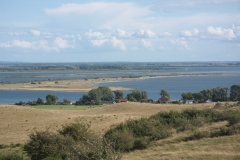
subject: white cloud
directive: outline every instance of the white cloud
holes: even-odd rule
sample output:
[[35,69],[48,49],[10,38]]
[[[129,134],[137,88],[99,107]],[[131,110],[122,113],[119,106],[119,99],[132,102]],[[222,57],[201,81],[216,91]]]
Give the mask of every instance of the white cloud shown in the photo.
[[140,39],[140,44],[146,48],[152,48],[152,46],[151,42],[144,39],[142,39],[141,41]]
[[132,36],[136,38],[151,38],[156,37],[156,35],[153,31],[149,30],[140,30],[136,32],[132,35]]
[[121,41],[123,40],[119,40],[115,37],[112,37],[111,41],[114,47],[117,48],[118,48],[125,51],[126,49],[126,48],[123,42]]
[[64,38],[68,38],[73,39],[75,38],[75,35],[70,35],[66,34],[65,33]]
[[62,38],[58,37],[56,39],[55,37],[54,43],[57,47],[58,48],[71,48],[69,47],[73,48],[73,47],[69,45],[67,40],[63,40]]
[[119,29],[117,29],[115,33],[111,34],[114,36],[121,38],[129,38],[130,36],[131,35],[127,32],[123,30]]
[[35,36],[40,36],[41,34],[41,32],[37,30],[31,30],[31,34]]
[[198,35],[200,32],[199,30],[195,28],[196,29],[191,30],[187,30],[181,31],[181,36],[189,37],[193,37]]
[[106,37],[101,33],[99,32],[92,32],[92,30],[90,30],[90,31],[85,33],[85,37],[88,39],[102,39]]
[[0,43],[0,47],[3,48],[7,48],[11,47],[11,44],[9,43]]
[[32,48],[34,46],[34,42],[30,43],[32,42],[25,41],[15,40],[13,41],[12,42],[12,46],[16,47],[25,48]]
[[105,43],[110,41],[107,39],[102,39],[100,40],[91,40],[91,43],[95,46],[101,46]]
[[184,47],[185,49],[189,49],[188,45],[185,39],[183,38],[179,39],[174,39],[176,40],[172,39],[170,41],[171,43],[180,47]]
[[159,37],[168,37],[172,36],[172,34],[168,32],[165,32],[161,34],[160,33]]
[[[59,15],[75,13],[86,14],[91,14],[96,13],[107,14],[111,13],[112,14],[116,13],[125,12],[129,9],[132,9],[136,6],[132,3],[116,3],[98,2],[94,2],[92,3],[78,4],[74,3],[64,4],[60,7],[53,9],[45,9],[45,12],[50,15]],[[131,16],[130,14],[129,16]]]
[[217,28],[210,26],[207,28],[207,33],[214,36],[221,38],[226,38],[230,40],[231,40],[235,38],[236,38],[236,36],[233,30],[234,29],[226,28],[228,29],[224,29],[220,27],[215,27]]

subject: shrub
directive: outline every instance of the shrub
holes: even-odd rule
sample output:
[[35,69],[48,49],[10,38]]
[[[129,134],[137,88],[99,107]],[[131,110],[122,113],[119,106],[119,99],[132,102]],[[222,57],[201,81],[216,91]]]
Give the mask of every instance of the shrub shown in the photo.
[[77,123],[74,123],[69,125],[64,125],[62,130],[60,130],[56,133],[52,133],[48,131],[40,132],[36,132],[30,135],[30,139],[24,146],[24,151],[29,155],[31,159],[35,160],[46,159],[44,160],[76,159],[97,159],[95,160],[102,159],[117,159],[121,157],[120,153],[113,150],[109,144],[101,138],[89,130],[89,125]]
[[146,138],[142,137],[143,138],[137,138],[135,139],[133,149],[145,149],[149,146],[150,140]]
[[11,153],[0,155],[0,160],[24,160],[23,155],[19,153],[14,152],[12,153]]
[[198,140],[203,138],[207,138],[210,137],[210,133],[207,131],[195,131],[194,133],[185,139],[186,141],[191,140]]
[[36,160],[40,160],[49,157],[56,157],[60,156],[63,157],[67,155],[68,151],[73,143],[73,141],[71,138],[65,137],[61,135],[49,132],[50,131],[45,131],[41,132],[36,132],[32,134],[29,135],[30,139],[24,146],[24,151],[29,155],[31,159]]
[[126,151],[131,151],[129,150],[133,149],[135,139],[132,133],[133,132],[131,132],[127,130],[115,130],[113,131],[107,132],[105,135],[106,140],[112,144],[115,150]]
[[68,136],[72,138],[76,141],[82,141],[87,139],[91,137],[92,136],[94,136],[93,131],[92,133],[89,129],[90,125],[89,124],[73,123],[72,124],[64,125],[62,129],[62,130],[57,131],[62,135],[64,136]]

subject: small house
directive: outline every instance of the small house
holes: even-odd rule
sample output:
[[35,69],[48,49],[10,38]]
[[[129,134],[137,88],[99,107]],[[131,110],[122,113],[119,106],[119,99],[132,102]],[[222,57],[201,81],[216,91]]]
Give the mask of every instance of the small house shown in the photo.
[[193,100],[186,100],[185,104],[193,104]]
[[209,99],[205,102],[208,103],[212,103],[212,100]]
[[168,103],[168,98],[164,97],[160,98],[159,97],[159,102],[164,103]]
[[119,99],[118,98],[117,103],[128,102],[128,100],[126,99]]

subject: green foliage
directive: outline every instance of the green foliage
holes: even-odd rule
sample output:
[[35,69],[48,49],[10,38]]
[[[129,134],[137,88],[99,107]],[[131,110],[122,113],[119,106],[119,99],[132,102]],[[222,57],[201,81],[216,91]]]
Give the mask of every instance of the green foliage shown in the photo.
[[14,152],[10,153],[8,153],[0,155],[0,160],[24,160],[24,158],[22,154]]
[[76,105],[100,105],[101,103],[101,101],[109,101],[113,99],[113,97],[114,97],[112,92],[110,88],[108,87],[103,86],[99,87],[97,89],[93,89],[88,92],[88,94],[84,94],[80,100],[76,102]]
[[232,85],[230,89],[230,100],[233,101],[240,101],[240,85]]
[[120,90],[116,90],[115,92],[114,90],[115,98],[116,99],[122,99],[123,97],[123,92]]
[[74,141],[70,138],[69,137],[65,137],[61,135],[49,132],[50,131],[44,131],[42,132],[36,132],[32,134],[30,134],[30,140],[24,147],[24,151],[26,151],[29,156],[34,160],[40,160],[49,157],[56,157],[60,156],[62,157],[67,156],[70,148],[71,150],[71,145],[72,145]]
[[77,123],[75,123],[68,125],[64,125],[63,128],[56,133],[48,132],[50,131],[36,132],[30,135],[30,139],[24,146],[24,150],[29,156],[33,160],[40,160],[45,159],[49,160],[56,159],[79,159],[94,160],[105,159],[109,160],[114,159],[118,159],[122,156],[119,153],[111,149],[109,144],[103,139],[98,136],[88,129],[90,125]]
[[38,106],[39,105],[44,105],[44,103],[43,99],[39,98],[38,98],[36,102]]
[[147,99],[148,97],[147,92],[142,90],[134,90],[134,92],[133,90],[131,94],[130,92],[127,96],[127,98],[129,101],[138,102],[139,102],[143,99]]
[[46,101],[48,105],[51,105],[56,103],[56,100],[58,100],[58,97],[56,95],[52,94],[48,94],[46,97]]
[[65,98],[64,100],[63,98],[63,105],[69,105],[71,101]]
[[171,98],[169,93],[167,93],[169,92],[163,89],[160,91],[160,94],[161,98],[165,97],[169,99],[170,101]]
[[182,100],[192,100],[193,98],[193,97],[191,92],[186,92],[188,93],[182,93],[181,98],[182,96]]
[[85,141],[85,140],[90,138],[90,137],[94,136],[93,131],[92,133],[89,129],[90,125],[89,124],[73,123],[72,124],[64,125],[62,129],[58,131],[61,135],[66,136],[64,137],[68,136],[72,138],[76,141]]

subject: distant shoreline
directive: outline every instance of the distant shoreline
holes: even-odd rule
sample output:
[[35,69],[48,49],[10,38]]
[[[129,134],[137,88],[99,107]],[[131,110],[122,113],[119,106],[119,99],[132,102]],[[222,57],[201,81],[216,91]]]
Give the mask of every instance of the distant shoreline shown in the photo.
[[[145,76],[129,78],[122,78],[124,77],[118,78],[108,78],[80,79],[60,80],[40,81],[28,82],[24,82],[4,83],[0,83],[0,90],[17,90],[36,91],[51,91],[72,92],[86,92],[98,87],[94,84],[103,83],[117,82],[130,81],[134,81],[152,78],[164,78],[173,77],[194,76],[227,76],[223,74],[214,73],[210,74],[201,73],[199,74],[173,74],[169,75],[151,76]],[[114,91],[115,90],[132,90],[135,88],[125,88],[117,86],[110,86],[110,89]]]

